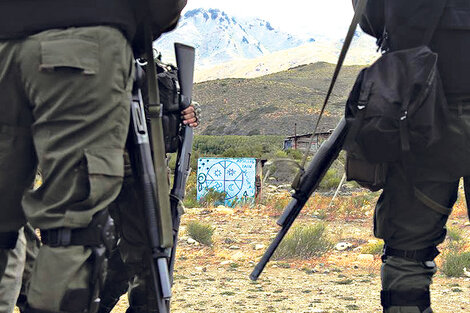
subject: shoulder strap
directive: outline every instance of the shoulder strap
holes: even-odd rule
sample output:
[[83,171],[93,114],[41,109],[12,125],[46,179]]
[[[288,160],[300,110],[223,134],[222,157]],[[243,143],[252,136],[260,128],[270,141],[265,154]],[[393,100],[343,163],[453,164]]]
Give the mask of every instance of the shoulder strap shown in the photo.
[[[357,27],[365,11],[366,5],[368,0],[358,0],[355,9],[355,13],[349,27],[348,32],[344,41],[342,48],[331,82],[321,110],[317,120],[313,131],[313,135],[315,134],[318,128],[320,121],[332,92],[338,76],[349,48]],[[316,136],[311,136],[309,144],[304,155],[300,166],[303,169],[305,165],[309,152],[313,143],[313,138]]]

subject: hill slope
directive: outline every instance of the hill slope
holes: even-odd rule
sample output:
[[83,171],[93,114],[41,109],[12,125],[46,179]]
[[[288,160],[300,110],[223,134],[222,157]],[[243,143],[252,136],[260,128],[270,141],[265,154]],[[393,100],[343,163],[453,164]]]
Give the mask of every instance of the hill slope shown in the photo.
[[[285,71],[250,79],[233,78],[208,81],[196,84],[194,90],[194,100],[201,104],[203,111],[203,121],[201,126],[196,129],[197,134],[216,135],[294,135],[294,124],[297,124],[297,134],[311,132],[324,100],[334,69],[334,64],[322,62],[312,64],[302,65]],[[363,66],[344,66],[341,72],[321,123],[320,130],[327,130],[335,127],[337,123],[343,115],[344,105],[357,75]]]

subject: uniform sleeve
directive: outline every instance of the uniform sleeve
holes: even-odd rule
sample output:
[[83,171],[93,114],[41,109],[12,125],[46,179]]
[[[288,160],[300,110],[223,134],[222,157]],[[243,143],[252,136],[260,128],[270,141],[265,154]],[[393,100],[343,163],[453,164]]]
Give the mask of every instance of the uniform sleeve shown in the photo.
[[[368,0],[367,6],[360,22],[360,26],[363,31],[372,36],[378,39],[382,35],[385,24],[384,13],[384,0]],[[353,6],[355,9],[358,0],[353,0]]]

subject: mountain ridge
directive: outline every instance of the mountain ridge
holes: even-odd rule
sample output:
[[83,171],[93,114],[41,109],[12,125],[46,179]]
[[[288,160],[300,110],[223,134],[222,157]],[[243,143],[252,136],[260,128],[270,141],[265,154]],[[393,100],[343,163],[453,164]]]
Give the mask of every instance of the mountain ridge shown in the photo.
[[[254,78],[236,78],[216,79],[195,84],[193,97],[202,107],[202,123],[196,130],[196,134],[207,135],[281,135],[286,136],[293,135],[295,127],[297,134],[311,132],[324,100],[335,67],[333,63],[317,62],[309,64],[297,66],[284,71]],[[342,68],[336,84],[319,127],[319,131],[327,131],[334,128],[344,114],[344,105],[358,73],[365,66],[359,65],[349,65]]]

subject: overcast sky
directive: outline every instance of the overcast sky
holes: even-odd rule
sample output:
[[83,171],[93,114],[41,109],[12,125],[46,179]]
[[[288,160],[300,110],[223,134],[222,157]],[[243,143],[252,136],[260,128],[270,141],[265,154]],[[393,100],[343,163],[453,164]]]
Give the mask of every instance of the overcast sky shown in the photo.
[[258,17],[266,20],[282,30],[298,34],[311,34],[340,37],[344,37],[353,15],[351,0],[292,0],[288,1],[282,0],[189,0],[185,10],[197,8],[216,8],[224,11],[228,14],[247,17]]

